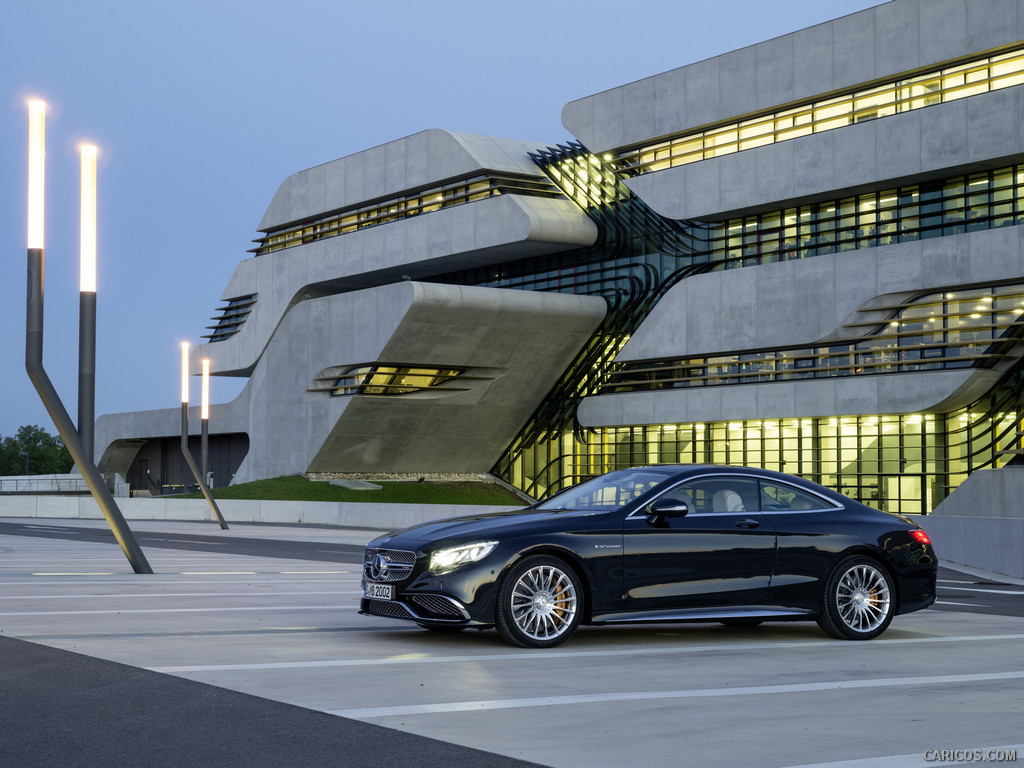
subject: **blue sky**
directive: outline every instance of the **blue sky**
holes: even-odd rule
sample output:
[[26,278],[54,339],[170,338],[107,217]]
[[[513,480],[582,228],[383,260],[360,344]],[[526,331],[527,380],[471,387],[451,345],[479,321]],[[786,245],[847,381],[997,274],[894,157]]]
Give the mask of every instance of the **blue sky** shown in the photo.
[[[10,2],[0,34],[0,240],[0,302],[4,322],[0,323],[0,435],[12,435],[22,424],[37,424],[56,432],[24,371],[27,97],[47,100],[46,311],[44,360],[49,374],[74,420],[77,398],[79,142],[89,139],[100,147],[98,194],[98,314],[96,414],[179,406],[179,342],[200,343],[228,280],[247,249],[275,189],[291,173],[431,127],[553,143],[572,138],[560,123],[561,108],[568,101],[875,5],[871,0],[664,0],[472,1],[186,0],[158,4],[122,0]],[[241,391],[242,380],[213,379],[212,401],[225,403]]]

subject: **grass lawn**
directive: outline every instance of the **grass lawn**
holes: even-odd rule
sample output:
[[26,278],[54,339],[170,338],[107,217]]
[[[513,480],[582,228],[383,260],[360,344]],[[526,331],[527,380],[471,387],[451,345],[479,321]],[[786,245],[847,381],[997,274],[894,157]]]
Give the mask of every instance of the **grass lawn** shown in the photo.
[[[525,506],[524,502],[509,490],[497,484],[480,482],[414,482],[382,481],[374,483],[382,486],[382,490],[358,491],[335,486],[326,481],[310,481],[298,474],[213,489],[212,493],[215,499],[234,499],[392,503],[449,504]],[[203,498],[201,491],[182,495],[178,498]]]

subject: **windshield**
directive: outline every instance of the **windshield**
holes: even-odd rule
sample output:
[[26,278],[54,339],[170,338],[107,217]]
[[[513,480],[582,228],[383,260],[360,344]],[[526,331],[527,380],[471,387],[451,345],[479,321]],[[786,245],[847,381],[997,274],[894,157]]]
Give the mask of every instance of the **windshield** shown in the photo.
[[534,508],[542,510],[578,510],[613,511],[624,506],[641,495],[672,476],[671,472],[647,469],[617,471],[583,482],[564,491],[539,504]]

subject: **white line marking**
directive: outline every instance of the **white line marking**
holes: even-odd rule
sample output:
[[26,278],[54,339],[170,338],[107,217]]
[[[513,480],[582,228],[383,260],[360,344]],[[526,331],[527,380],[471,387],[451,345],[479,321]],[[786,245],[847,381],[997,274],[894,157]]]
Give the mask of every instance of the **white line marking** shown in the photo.
[[990,589],[959,587],[945,587],[945,589],[953,590],[995,594],[1008,595],[1024,595],[1024,591],[996,590]]
[[728,688],[602,693],[530,698],[487,700],[355,709],[329,710],[329,714],[358,719],[443,713],[611,702],[737,696],[842,690],[846,689],[919,686],[1007,680],[1024,678],[1024,671],[1015,671],[962,675],[892,678],[864,680],[845,680],[809,683]]
[[936,605],[949,605],[970,607],[981,608],[986,608],[990,606],[974,603],[970,604],[948,601],[936,600]]
[[[598,651],[523,651],[515,653],[448,656],[407,656],[372,659],[341,659],[299,662],[279,662],[244,664],[149,667],[151,671],[173,674],[195,672],[271,670],[309,668],[434,663],[475,663],[497,661],[535,661],[620,656],[649,656],[657,654],[674,654],[772,649],[801,649],[811,647],[843,647],[833,639],[820,641],[736,644],[731,645],[669,646]],[[873,640],[868,647],[880,647],[893,644],[1024,640],[1024,634],[961,636]]]
[[315,595],[363,594],[357,591],[341,592],[337,590],[321,591],[283,592],[267,590],[261,591],[230,593],[152,593],[114,594],[42,595],[0,595],[0,600],[5,599],[43,600],[58,599],[150,598],[196,597],[247,597],[251,596],[270,597],[284,596]]
[[194,540],[186,540],[169,538],[145,537],[140,537],[139,541],[161,541],[179,543],[186,543],[196,545],[227,546],[227,543],[219,542],[210,542]]
[[113,614],[117,615],[126,614],[183,613],[242,611],[313,610],[357,610],[358,606],[345,606],[334,604],[335,605],[285,606],[222,607],[212,608],[143,609],[80,610],[76,611],[46,611],[8,612],[0,613],[0,617],[27,616],[91,615]]
[[[254,579],[211,580],[207,579],[180,579],[173,581],[162,581],[154,582],[147,579],[144,583],[137,579],[132,581],[103,579],[92,582],[75,582],[75,584],[86,586],[99,586],[126,585],[139,586],[143,584],[147,586],[175,586],[209,584],[225,585],[230,584],[247,584],[259,586],[279,584],[291,585],[304,583],[319,584],[329,583],[343,585],[347,582],[357,584],[359,580],[351,579],[290,579],[272,580],[266,576],[272,576],[278,572],[265,573],[264,578]],[[0,586],[44,586],[51,587],[57,584],[64,586],[70,585],[65,578],[57,580],[0,581]],[[315,575],[320,572],[294,572],[301,575]]]

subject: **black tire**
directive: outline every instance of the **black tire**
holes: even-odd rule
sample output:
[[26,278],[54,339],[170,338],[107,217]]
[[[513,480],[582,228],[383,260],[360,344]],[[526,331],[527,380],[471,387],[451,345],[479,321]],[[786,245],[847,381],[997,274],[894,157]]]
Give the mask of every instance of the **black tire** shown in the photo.
[[885,567],[872,558],[864,556],[852,556],[841,561],[833,570],[826,581],[822,599],[821,612],[817,623],[824,632],[839,639],[856,640],[869,640],[881,635],[891,623],[896,611],[896,595],[892,580]]
[[755,627],[763,623],[764,620],[760,619],[726,619],[719,622],[724,626],[737,628],[746,627]]
[[499,589],[495,620],[496,629],[506,642],[522,647],[545,648],[558,646],[570,638],[579,626],[584,611],[584,598],[580,581],[573,569],[562,560],[544,555],[536,555],[523,558],[511,568],[502,581]]

